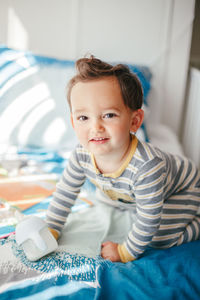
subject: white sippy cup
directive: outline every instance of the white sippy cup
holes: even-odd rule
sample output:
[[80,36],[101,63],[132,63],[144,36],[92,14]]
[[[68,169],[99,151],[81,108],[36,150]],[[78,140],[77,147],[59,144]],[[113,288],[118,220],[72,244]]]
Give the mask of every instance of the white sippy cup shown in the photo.
[[21,219],[17,225],[16,228],[15,238],[18,245],[22,245],[22,247],[28,260],[35,261],[48,254],[56,250],[58,246],[58,243],[49,230],[45,221],[38,217],[34,216],[23,217],[18,214],[17,219]]

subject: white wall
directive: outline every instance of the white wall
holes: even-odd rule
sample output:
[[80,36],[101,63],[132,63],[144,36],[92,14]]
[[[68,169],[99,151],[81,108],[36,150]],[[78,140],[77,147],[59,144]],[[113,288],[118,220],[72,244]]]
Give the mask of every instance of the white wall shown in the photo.
[[[32,1],[22,0],[0,0],[1,16],[0,20],[1,24],[0,40],[12,47],[30,49],[36,53],[61,57],[62,58],[75,58],[88,52],[88,51],[107,59],[108,57],[114,60],[121,59],[127,61],[135,61],[141,63],[149,64],[155,60],[165,46],[170,8],[169,1],[154,0],[154,6],[152,6],[152,2],[148,0],[141,0],[137,1],[129,0],[58,0],[36,0]],[[139,6],[136,2],[140,2]]]

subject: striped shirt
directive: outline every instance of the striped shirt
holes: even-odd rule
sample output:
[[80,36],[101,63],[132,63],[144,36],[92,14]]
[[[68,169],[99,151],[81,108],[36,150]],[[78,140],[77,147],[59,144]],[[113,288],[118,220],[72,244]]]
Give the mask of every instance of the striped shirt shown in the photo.
[[136,211],[136,220],[133,225],[132,229],[123,245],[131,256],[135,259],[141,255],[148,245],[155,247],[169,247],[175,244],[187,225],[195,216],[200,205],[200,174],[192,162],[186,158],[166,153],[148,143],[138,141],[136,137],[133,137],[132,142],[131,149],[125,162],[116,173],[108,174],[104,174],[100,173],[95,164],[94,157],[79,144],[72,153],[66,168],[59,183],[57,185],[56,191],[47,212],[47,220],[49,227],[54,229],[60,233],[80,191],[81,187],[87,178],[100,189],[107,199],[115,206],[123,206]]

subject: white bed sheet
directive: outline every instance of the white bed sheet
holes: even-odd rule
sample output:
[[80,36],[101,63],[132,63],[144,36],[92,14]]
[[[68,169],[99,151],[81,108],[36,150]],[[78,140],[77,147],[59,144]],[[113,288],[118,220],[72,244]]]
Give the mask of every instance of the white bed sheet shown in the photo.
[[159,148],[164,151],[169,152],[173,154],[184,156],[184,153],[183,148],[180,142],[178,137],[174,131],[167,126],[159,123],[155,123],[157,124],[147,124],[147,131],[150,142],[151,143]]

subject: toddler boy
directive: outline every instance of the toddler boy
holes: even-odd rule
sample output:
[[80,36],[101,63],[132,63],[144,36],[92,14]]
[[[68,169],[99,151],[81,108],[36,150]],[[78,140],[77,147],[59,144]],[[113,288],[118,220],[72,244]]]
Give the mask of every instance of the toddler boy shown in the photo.
[[119,244],[108,241],[102,244],[101,256],[112,261],[127,262],[139,258],[148,246],[160,248],[167,248],[200,238],[200,216],[197,212],[200,205],[200,173],[192,162],[188,159],[164,152],[148,143],[139,141],[134,134],[140,127],[143,121],[144,113],[142,109],[143,97],[142,87],[137,77],[123,64],[111,65],[91,56],[92,57],[79,59],[76,64],[77,74],[69,81],[67,98],[70,107],[72,124],[80,143],[73,151],[66,168],[60,181],[57,185],[56,191],[47,212],[47,221],[52,233],[58,238],[74,203],[86,178],[93,182],[101,192],[108,203],[115,206],[123,204],[125,208],[136,210],[136,220],[133,224],[132,228],[123,244]]

